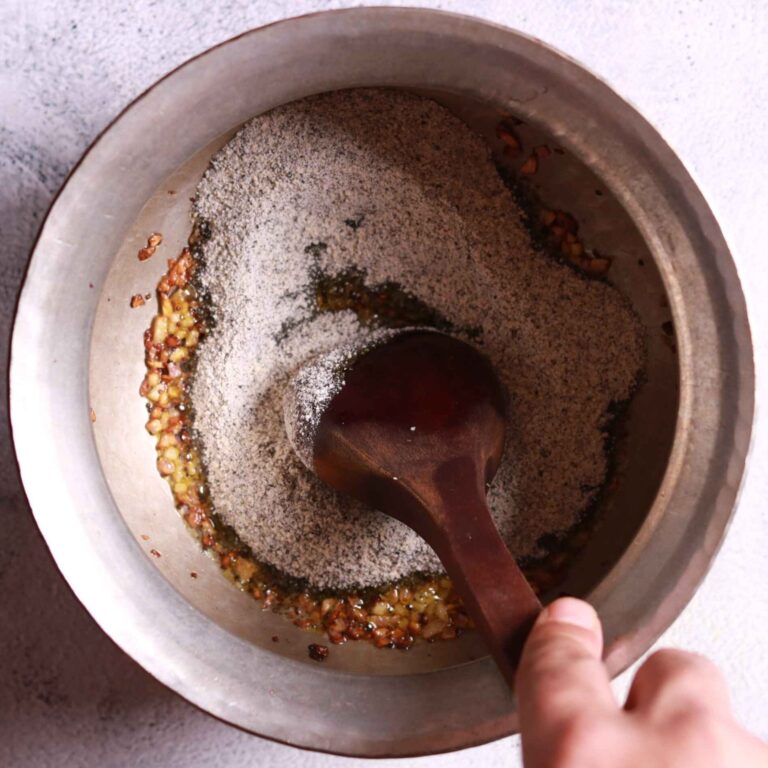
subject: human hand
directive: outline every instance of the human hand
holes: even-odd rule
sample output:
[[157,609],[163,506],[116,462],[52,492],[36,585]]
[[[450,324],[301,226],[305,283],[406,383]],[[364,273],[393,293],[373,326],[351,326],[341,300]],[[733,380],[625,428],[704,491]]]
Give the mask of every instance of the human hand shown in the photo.
[[564,597],[548,606],[541,614],[529,636],[519,666],[516,683],[525,768],[768,768],[768,747],[737,724],[731,713],[725,681],[713,663],[701,656],[668,648],[652,654],[637,671],[624,707],[618,705],[610,688],[608,674],[602,662],[602,629],[595,610],[583,601]]

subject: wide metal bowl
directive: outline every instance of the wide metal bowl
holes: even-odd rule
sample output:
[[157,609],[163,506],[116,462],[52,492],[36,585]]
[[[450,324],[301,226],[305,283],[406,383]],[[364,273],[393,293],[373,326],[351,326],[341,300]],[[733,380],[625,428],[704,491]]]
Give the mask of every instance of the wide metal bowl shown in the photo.
[[[18,462],[32,509],[61,571],[87,609],[118,644],[157,678],[211,714],[258,734],[303,747],[364,756],[423,754],[465,747],[510,734],[516,727],[513,699],[476,636],[401,652],[380,652],[362,643],[336,648],[325,666],[307,660],[308,636],[234,589],[188,535],[173,508],[167,486],[155,473],[153,444],[142,428],[147,414],[137,392],[143,369],[141,335],[154,309],[129,310],[128,297],[151,290],[163,269],[163,256],[175,256],[189,233],[189,197],[210,156],[243,121],[285,102],[323,91],[360,86],[398,87],[432,95],[500,147],[493,130],[502,115],[515,114],[525,144],[547,143],[565,152],[542,166],[532,185],[547,203],[576,214],[585,243],[615,256],[610,278],[630,297],[647,330],[648,374],[626,417],[613,490],[603,501],[602,522],[562,588],[593,601],[605,623],[608,668],[615,674],[638,657],[674,619],[695,590],[722,540],[735,502],[747,454],[753,410],[752,352],[744,302],[729,250],[707,205],[681,163],[649,124],[595,76],[544,45],[504,28],[460,16],[410,9],[352,9],[289,20],[244,34],[186,63],[138,98],[93,144],[63,187],[41,230],[20,300],[12,345],[11,412]],[[165,234],[160,256],[141,264],[134,255],[151,230]]]

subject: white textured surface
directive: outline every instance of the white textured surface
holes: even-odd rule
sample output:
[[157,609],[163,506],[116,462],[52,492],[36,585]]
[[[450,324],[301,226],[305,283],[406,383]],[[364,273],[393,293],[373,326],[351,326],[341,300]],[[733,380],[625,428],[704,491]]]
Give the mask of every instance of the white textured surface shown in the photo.
[[[760,380],[768,363],[768,310],[764,223],[768,206],[768,111],[768,17],[762,0],[719,2],[520,0],[417,2],[410,4],[471,13],[513,26],[551,43],[590,66],[630,100],[659,128],[699,181],[734,251],[748,297]],[[112,645],[78,604],[56,572],[29,515],[13,469],[7,434],[4,375],[0,390],[0,523],[5,536],[0,552],[0,765],[91,767],[143,766],[302,766],[317,768],[362,766],[368,762],[310,754],[257,739],[203,715],[152,680]],[[351,4],[317,0],[188,1],[138,0],[121,9],[108,0],[3,0],[0,9],[0,360],[5,358],[7,332],[26,255],[46,207],[68,171],[92,139],[123,106],[161,75],[192,55],[243,30],[289,15]],[[768,419],[762,413],[756,424],[751,467],[734,523],[719,558],[698,595],[661,642],[706,652],[726,671],[739,718],[761,737],[768,738],[768,656],[765,652],[768,629],[768,516],[762,511],[768,492]],[[458,754],[400,762],[421,766],[509,766],[519,764],[517,740],[506,740]],[[761,380],[758,401],[767,393]],[[379,761],[382,768],[398,761]]]

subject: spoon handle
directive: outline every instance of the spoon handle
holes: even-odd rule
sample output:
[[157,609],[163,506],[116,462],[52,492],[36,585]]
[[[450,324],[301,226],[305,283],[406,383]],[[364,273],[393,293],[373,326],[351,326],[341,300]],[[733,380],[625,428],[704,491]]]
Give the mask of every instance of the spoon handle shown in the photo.
[[499,534],[486,503],[483,481],[462,472],[452,473],[453,477],[439,489],[439,506],[435,519],[441,519],[441,531],[435,540],[437,553],[454,583],[478,629],[484,636],[490,652],[509,684],[513,687],[515,671],[525,639],[542,606],[536,595]]

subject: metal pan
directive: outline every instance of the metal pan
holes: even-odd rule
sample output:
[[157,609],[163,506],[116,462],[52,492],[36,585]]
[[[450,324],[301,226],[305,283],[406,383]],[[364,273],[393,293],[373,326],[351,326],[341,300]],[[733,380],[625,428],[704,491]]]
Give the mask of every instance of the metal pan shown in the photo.
[[[729,251],[711,212],[680,161],[645,119],[593,75],[543,44],[507,29],[465,17],[422,10],[368,8],[318,14],[282,22],[244,34],[197,57],[158,82],[124,111],[89,149],[62,189],[41,229],[19,303],[12,346],[11,415],[19,466],[32,509],[59,567],[86,608],[121,647],[167,686],[216,716],[255,733],[302,747],[360,756],[426,754],[468,747],[515,731],[514,700],[476,636],[391,654],[353,643],[335,650],[325,666],[307,660],[307,636],[232,588],[186,532],[156,471],[152,443],[142,428],[146,414],[136,390],[143,371],[141,334],[153,309],[129,310],[130,294],[151,290],[162,269],[161,258],[140,264],[134,257],[149,231],[163,231],[165,255],[174,255],[189,233],[189,195],[213,151],[244,121],[277,105],[318,92],[360,86],[399,87],[433,96],[494,142],[494,127],[503,113],[519,116],[524,141],[554,143],[566,153],[539,172],[532,185],[545,200],[577,215],[585,242],[615,256],[610,278],[630,297],[647,330],[649,356],[646,380],[630,408],[614,491],[604,500],[603,520],[563,588],[592,600],[605,622],[608,667],[614,675],[638,657],[674,619],[694,592],[722,541],[736,499],[748,448],[753,411],[752,349],[743,296]],[[674,324],[674,345],[664,338],[662,324]]]

